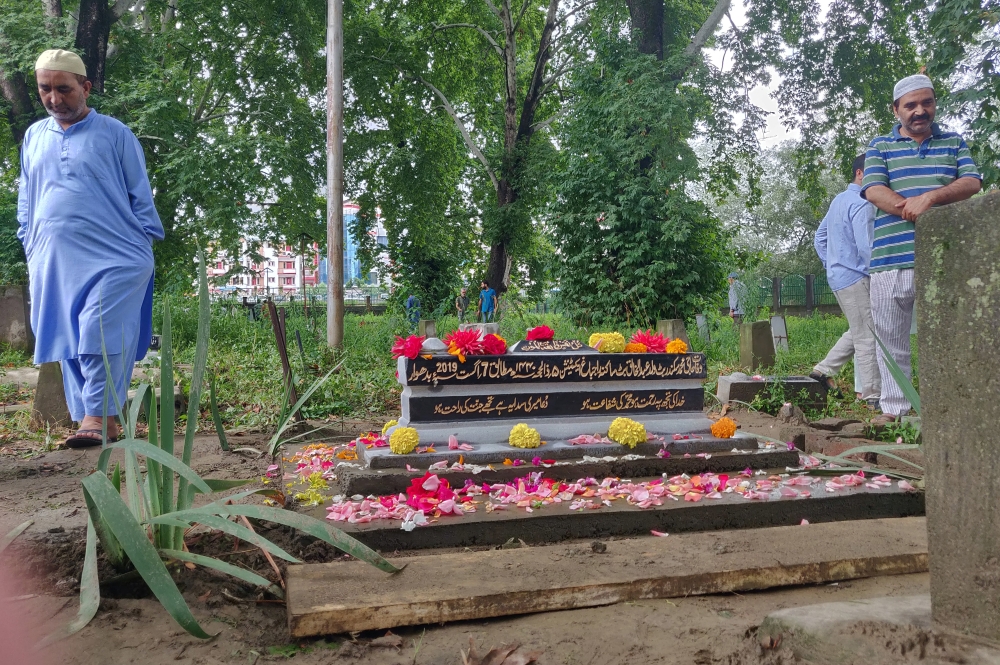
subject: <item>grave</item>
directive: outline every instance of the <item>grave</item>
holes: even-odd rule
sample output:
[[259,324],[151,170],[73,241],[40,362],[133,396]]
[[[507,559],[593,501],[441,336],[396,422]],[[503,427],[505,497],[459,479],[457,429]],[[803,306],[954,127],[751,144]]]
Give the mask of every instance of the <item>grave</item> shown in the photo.
[[1000,418],[1000,228],[1000,196],[993,194],[930,210],[920,218],[916,258],[920,372],[921,422],[925,451],[932,613],[935,622],[994,640],[1000,638],[1000,516],[995,507],[1000,497],[995,470],[1000,467],[1000,448],[996,443],[996,424]]
[[418,335],[425,337],[437,337],[436,328],[436,322],[432,320],[419,319],[418,324]]
[[703,314],[698,314],[696,317],[696,323],[699,335],[706,344],[711,342],[710,326],[707,317]]
[[781,315],[771,316],[770,322],[774,348],[776,351],[781,350],[788,353],[789,347],[789,343],[785,317]]
[[768,368],[774,366],[776,356],[773,336],[770,323],[766,320],[740,324],[740,365],[745,369],[752,371],[762,368]]
[[751,403],[758,394],[769,392],[772,383],[777,382],[783,383],[786,397],[799,396],[805,390],[806,396],[802,403],[806,403],[821,409],[826,403],[826,388],[821,384],[813,379],[803,376],[791,376],[783,377],[754,375],[757,379],[739,371],[729,375],[719,376],[716,397],[723,404],[732,401]]
[[[702,353],[600,353],[576,340],[535,340],[518,343],[508,354],[493,356],[468,356],[463,364],[456,356],[441,353],[398,359],[398,379],[402,386],[400,427],[414,427],[419,434],[421,450],[403,456],[392,453],[389,448],[358,448],[362,460],[369,468],[401,468],[462,459],[468,464],[495,464],[510,460],[530,461],[537,457],[556,460],[627,455],[655,456],[663,450],[680,455],[729,451],[734,448],[756,450],[756,439],[741,436],[739,441],[714,438],[709,431],[712,423],[703,413],[706,360]],[[621,415],[641,422],[654,439],[631,448],[606,440],[581,446],[568,441],[581,435],[606,435],[613,420]],[[518,449],[507,442],[512,428],[522,422],[537,430],[545,444],[539,448]],[[472,450],[448,450],[450,436],[470,445]]]

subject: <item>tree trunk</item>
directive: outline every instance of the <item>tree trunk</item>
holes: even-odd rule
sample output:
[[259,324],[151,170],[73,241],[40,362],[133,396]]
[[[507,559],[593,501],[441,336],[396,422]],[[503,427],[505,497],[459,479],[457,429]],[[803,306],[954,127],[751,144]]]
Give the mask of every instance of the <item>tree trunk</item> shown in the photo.
[[655,55],[658,61],[663,59],[663,39],[664,5],[663,0],[625,0],[629,11],[634,43],[640,53]]
[[62,17],[63,15],[62,0],[42,0],[43,9],[46,16],[53,17]]
[[24,76],[19,71],[8,75],[0,68],[0,91],[5,99],[10,105],[7,111],[8,123],[11,131],[14,144],[20,146],[27,128],[31,124],[35,114],[35,107]]
[[110,29],[113,20],[113,15],[106,0],[81,0],[76,34],[75,45],[82,52],[87,71],[88,78],[97,92],[104,92],[105,67]]

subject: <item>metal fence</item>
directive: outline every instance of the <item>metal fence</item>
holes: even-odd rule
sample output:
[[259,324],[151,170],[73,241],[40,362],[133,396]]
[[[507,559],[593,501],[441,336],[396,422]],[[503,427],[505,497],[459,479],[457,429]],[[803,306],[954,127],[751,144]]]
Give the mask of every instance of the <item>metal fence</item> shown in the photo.
[[742,302],[744,311],[757,311],[765,307],[776,313],[791,310],[797,313],[802,312],[811,313],[814,309],[834,313],[839,312],[839,307],[825,275],[808,275],[789,275],[778,277],[755,275],[748,275],[741,279],[743,285]]

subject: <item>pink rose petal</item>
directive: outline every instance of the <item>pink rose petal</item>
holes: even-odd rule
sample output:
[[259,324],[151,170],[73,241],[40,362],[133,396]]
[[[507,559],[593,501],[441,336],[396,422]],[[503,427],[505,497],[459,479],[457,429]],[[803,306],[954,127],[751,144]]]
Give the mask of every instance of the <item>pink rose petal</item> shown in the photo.
[[650,532],[653,536],[662,537],[666,537],[670,534],[655,530],[651,530]]

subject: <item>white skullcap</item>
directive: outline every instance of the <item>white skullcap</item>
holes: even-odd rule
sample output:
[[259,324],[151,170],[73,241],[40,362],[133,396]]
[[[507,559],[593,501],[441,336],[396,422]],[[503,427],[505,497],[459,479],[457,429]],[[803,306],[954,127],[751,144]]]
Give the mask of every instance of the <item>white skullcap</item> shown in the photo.
[[897,101],[903,96],[910,92],[920,89],[929,88],[933,89],[933,84],[928,76],[921,74],[917,74],[902,79],[895,85],[893,93],[894,94],[893,101]]
[[86,68],[82,59],[75,53],[66,50],[58,49],[45,50],[40,56],[35,63],[35,70],[42,69],[56,71],[63,71],[83,76],[87,75]]

